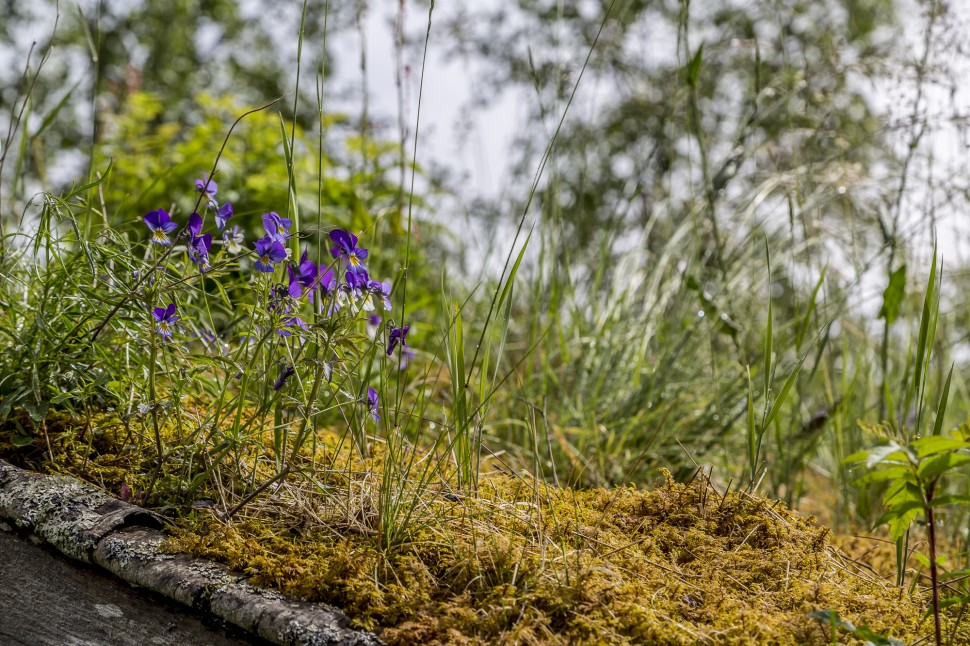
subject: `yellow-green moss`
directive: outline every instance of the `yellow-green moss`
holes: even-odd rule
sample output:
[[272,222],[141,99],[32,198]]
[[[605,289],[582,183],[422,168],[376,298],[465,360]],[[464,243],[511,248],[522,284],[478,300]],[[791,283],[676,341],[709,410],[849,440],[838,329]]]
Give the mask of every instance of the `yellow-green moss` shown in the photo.
[[[168,499],[178,525],[168,548],[222,561],[253,577],[253,582],[308,599],[326,601],[345,609],[357,626],[378,630],[393,644],[471,643],[828,644],[829,631],[807,615],[814,610],[833,610],[857,625],[910,642],[929,632],[922,589],[911,595],[841,555],[830,545],[828,530],[772,501],[733,492],[724,498],[708,483],[677,484],[665,473],[665,484],[649,492],[632,487],[576,491],[498,472],[483,476],[477,495],[457,495],[444,471],[433,484],[403,480],[399,494],[417,504],[394,545],[383,547],[380,480],[387,456],[379,443],[366,461],[336,435],[319,432],[316,455],[303,454],[320,467],[313,481],[291,475],[283,487],[264,495],[227,524],[188,508],[189,500]],[[53,467],[106,483],[141,482],[152,453],[123,447],[127,436],[101,419],[103,445],[81,459],[61,453]],[[256,484],[271,475],[272,454],[264,448],[248,453]],[[239,497],[246,488],[238,484],[219,495]],[[954,643],[970,644],[965,630]],[[66,424],[61,433],[79,435]],[[218,499],[216,489],[200,493]]]

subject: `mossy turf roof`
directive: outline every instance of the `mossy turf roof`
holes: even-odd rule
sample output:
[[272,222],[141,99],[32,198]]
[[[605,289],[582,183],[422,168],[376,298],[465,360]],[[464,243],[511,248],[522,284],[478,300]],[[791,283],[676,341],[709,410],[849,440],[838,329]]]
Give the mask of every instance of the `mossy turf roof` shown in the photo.
[[[525,475],[498,471],[482,475],[475,495],[457,490],[442,467],[434,480],[415,482],[401,475],[402,456],[391,457],[380,443],[367,460],[341,437],[321,431],[300,475],[290,475],[226,522],[190,507],[193,498],[212,497],[222,507],[245,496],[246,487],[217,469],[209,489],[189,492],[177,478],[164,478],[159,500],[176,525],[167,548],[219,560],[252,577],[252,582],[311,600],[327,601],[345,610],[359,627],[377,630],[391,644],[498,643],[553,644],[581,643],[714,644],[829,644],[832,630],[808,614],[830,609],[856,625],[910,643],[931,631],[921,587],[899,588],[830,545],[829,530],[775,502],[737,491],[724,495],[703,477],[679,484],[664,471],[662,485],[648,491],[633,487],[587,490],[554,487]],[[55,461],[43,461],[46,440],[38,438],[35,447],[13,448],[10,428],[0,431],[0,455],[23,462],[30,450],[40,469],[68,471],[117,492],[122,481],[138,492],[151,457],[133,447],[130,426],[106,416],[82,422],[62,420],[48,425]],[[273,455],[251,451],[233,468],[251,474],[256,485],[272,476]],[[406,452],[418,464],[439,458],[413,450]],[[80,423],[98,442],[78,442]],[[394,487],[380,486],[387,473],[396,473]],[[394,528],[388,509],[399,510]]]

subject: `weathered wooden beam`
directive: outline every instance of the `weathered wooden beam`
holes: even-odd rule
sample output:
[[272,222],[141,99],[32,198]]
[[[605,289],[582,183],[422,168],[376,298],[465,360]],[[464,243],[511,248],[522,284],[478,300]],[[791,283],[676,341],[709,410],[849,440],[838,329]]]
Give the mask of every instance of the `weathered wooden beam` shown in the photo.
[[98,565],[131,584],[148,589],[235,625],[276,644],[298,646],[376,646],[382,642],[376,635],[350,628],[347,616],[341,611],[328,605],[288,599],[278,593],[250,586],[243,575],[236,574],[221,565],[182,555],[163,554],[158,548],[165,538],[160,519],[148,511],[113,498],[99,489],[66,476],[46,476],[25,471],[0,460],[0,519],[5,519],[40,536],[71,558]]

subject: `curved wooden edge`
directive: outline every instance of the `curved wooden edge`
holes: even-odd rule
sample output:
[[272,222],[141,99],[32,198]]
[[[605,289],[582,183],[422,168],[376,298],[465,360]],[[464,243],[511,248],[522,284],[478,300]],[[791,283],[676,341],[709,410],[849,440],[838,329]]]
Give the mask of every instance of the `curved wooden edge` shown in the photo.
[[98,488],[65,476],[47,476],[26,471],[0,460],[0,517],[43,538],[69,557],[99,566],[133,585],[146,588],[188,606],[222,619],[273,643],[289,646],[376,646],[382,643],[376,635],[350,628],[347,616],[341,611],[328,605],[291,600],[278,593],[250,586],[242,575],[235,574],[223,566],[187,556],[160,553],[159,547],[165,538],[161,531],[163,521],[149,511],[113,498]]

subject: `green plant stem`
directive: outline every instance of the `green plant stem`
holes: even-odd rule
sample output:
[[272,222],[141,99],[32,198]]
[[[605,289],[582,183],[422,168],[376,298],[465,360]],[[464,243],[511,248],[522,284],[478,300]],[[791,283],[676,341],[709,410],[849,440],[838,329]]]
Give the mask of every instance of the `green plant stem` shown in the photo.
[[151,412],[157,455],[151,479],[145,493],[143,503],[148,504],[161,470],[164,450],[158,419],[158,408],[156,400],[156,382],[155,378],[158,346],[156,332],[152,326],[149,374],[149,397],[152,407]]

